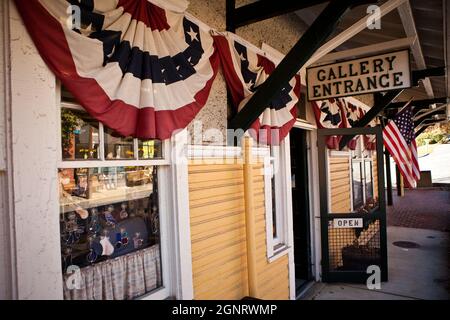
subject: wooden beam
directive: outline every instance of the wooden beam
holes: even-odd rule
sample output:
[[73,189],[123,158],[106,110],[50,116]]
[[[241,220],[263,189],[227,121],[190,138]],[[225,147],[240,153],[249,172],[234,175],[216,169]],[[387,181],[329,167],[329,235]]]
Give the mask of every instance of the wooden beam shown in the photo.
[[340,19],[348,9],[356,5],[367,4],[368,0],[341,0],[337,1],[331,1],[319,16],[289,52],[264,83],[260,85],[244,107],[230,122],[231,129],[238,129],[248,130],[253,123],[261,114],[270,102],[289,80],[293,78],[304,65],[307,60],[312,56],[323,42],[331,35]]
[[253,3],[239,7],[234,10],[233,19],[234,26],[237,28],[260,21],[284,14],[292,12],[323,3],[330,1],[328,0],[285,0],[281,1],[265,0],[260,0]]
[[[330,52],[350,39],[363,30],[367,28],[367,20],[370,15],[366,15],[351,26],[330,40],[318,49],[312,57],[305,63],[305,67],[309,66],[317,61]],[[380,6],[380,18],[384,16],[398,7],[408,0],[389,0]]]
[[[435,104],[442,104],[447,102],[447,98],[445,97],[440,97],[442,98],[438,98],[419,100],[413,100],[410,104],[416,108],[422,108],[423,110],[423,107],[428,108],[430,105]],[[394,102],[396,103],[392,103],[386,108],[389,109],[398,109],[402,108],[405,104],[407,102]]]
[[235,8],[235,0],[226,0],[226,30],[230,32],[235,32],[235,28],[234,15],[236,9]]
[[[437,123],[442,121],[446,119],[444,118],[428,118],[428,117],[423,119],[415,121],[414,123],[414,127],[416,128],[422,125],[431,124]],[[442,110],[438,110],[437,112],[432,115],[437,115],[440,113],[442,113]],[[443,114],[446,115],[446,113]]]
[[[364,127],[368,125],[380,112],[396,98],[401,94],[403,90],[394,90],[388,92],[380,98],[376,100],[378,100],[374,106],[359,120],[354,123],[353,127]],[[341,151],[354,136],[350,135],[346,135],[342,137],[339,147]]]
[[329,53],[318,60],[317,63],[320,64],[339,60],[356,58],[360,56],[379,53],[401,49],[408,48],[416,41],[416,37],[407,37],[405,38],[397,39],[380,43],[364,46],[347,50]]
[[427,79],[428,77],[445,76],[446,72],[446,68],[444,66],[440,67],[430,68],[418,70],[413,71],[412,80],[414,86],[418,86],[419,85],[418,81],[422,79]]
[[[426,117],[433,116],[431,115],[442,113],[442,114],[446,114],[447,112],[446,107],[447,109],[447,105],[442,105],[442,106],[435,108],[433,108],[429,110],[419,114],[416,116],[415,116],[413,120],[417,121]],[[424,110],[423,108],[422,110]]]
[[[408,37],[413,36],[417,36],[417,31],[411,7],[409,1],[406,1],[404,4],[398,7],[398,12],[405,30],[405,32]],[[412,53],[418,69],[425,69],[427,68],[421,46],[418,37],[416,42],[415,41],[411,48]],[[433,99],[434,94],[430,79],[426,77],[423,81],[423,84],[428,96]]]

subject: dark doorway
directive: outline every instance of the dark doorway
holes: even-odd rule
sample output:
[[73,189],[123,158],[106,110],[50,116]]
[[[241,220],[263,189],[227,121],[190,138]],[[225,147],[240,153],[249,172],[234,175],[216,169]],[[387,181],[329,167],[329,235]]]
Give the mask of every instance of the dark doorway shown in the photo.
[[310,215],[308,179],[308,154],[307,131],[297,128],[293,128],[290,133],[291,163],[292,185],[293,221],[294,245],[294,255],[295,269],[296,287],[297,295],[302,289],[302,287],[312,279],[311,254],[311,244]]

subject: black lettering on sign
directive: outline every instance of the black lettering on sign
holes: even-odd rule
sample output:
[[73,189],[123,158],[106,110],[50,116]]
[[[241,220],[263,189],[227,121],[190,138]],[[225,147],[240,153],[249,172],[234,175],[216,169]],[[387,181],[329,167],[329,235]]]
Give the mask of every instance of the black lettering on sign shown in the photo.
[[358,77],[357,84],[355,90],[357,92],[364,91],[365,89],[361,79],[359,78]]
[[320,97],[321,95],[319,91],[320,87],[320,85],[314,85],[313,88],[313,94],[315,98]]
[[357,76],[358,74],[358,72],[354,72],[353,69],[354,64],[353,66],[353,64],[349,64],[349,76]]
[[389,86],[389,74],[384,74],[379,77],[379,83],[382,88],[390,87]]
[[383,66],[383,60],[379,58],[373,60],[373,70],[374,68],[373,72],[375,73],[379,72],[383,72],[384,70],[382,66]]
[[351,80],[346,80],[344,81],[345,93],[353,93],[352,87],[353,83],[353,81]]
[[340,80],[342,78],[348,77],[347,76],[347,74],[342,71],[342,66],[338,66],[338,72]]
[[324,84],[322,85],[323,95],[332,95],[331,83],[327,83],[329,84]]
[[373,88],[373,89],[377,89],[377,80],[376,76],[371,76],[373,77],[367,77],[367,89],[369,90]]
[[337,78],[335,73],[333,69],[331,68],[330,68],[328,80],[333,80]]
[[393,85],[396,86],[401,86],[403,85],[403,81],[399,78],[403,75],[403,72],[397,72],[393,73],[393,78],[394,80]]
[[360,64],[360,71],[361,75],[368,74],[369,74],[370,71],[367,69],[369,62],[369,61],[365,60],[367,61],[361,61]]
[[336,94],[339,95],[340,93],[340,86],[342,83],[342,81],[336,81],[338,82],[334,82],[333,84],[335,88]]
[[396,56],[392,56],[390,57],[389,57],[384,58],[388,61],[389,65],[389,71],[392,71],[393,69],[393,62],[396,58]]
[[[317,79],[320,81],[325,81],[326,79],[326,71],[323,69],[319,69],[319,71],[317,73]],[[323,76],[320,75],[323,74]]]

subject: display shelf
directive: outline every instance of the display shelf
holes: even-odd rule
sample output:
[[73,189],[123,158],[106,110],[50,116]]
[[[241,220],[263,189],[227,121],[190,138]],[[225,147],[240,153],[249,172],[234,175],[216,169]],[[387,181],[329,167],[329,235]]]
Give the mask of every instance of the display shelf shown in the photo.
[[111,190],[101,190],[93,193],[90,199],[74,196],[61,197],[60,202],[60,212],[64,213],[72,211],[79,207],[86,209],[113,204],[118,202],[141,199],[149,196],[152,192],[152,184],[146,184],[141,186],[127,187],[121,187]]

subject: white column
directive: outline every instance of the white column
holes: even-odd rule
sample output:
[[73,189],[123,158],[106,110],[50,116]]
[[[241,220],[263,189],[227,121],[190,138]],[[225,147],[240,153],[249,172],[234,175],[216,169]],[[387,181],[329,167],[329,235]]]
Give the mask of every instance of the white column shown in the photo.
[[10,38],[9,42],[11,53],[11,133],[12,167],[13,209],[11,207],[12,221],[15,228],[12,236],[15,243],[16,264],[14,269],[17,279],[16,290],[18,299],[62,299],[62,284],[60,258],[58,191],[57,185],[58,129],[58,120],[56,89],[56,80],[41,58],[28,34],[16,9],[14,3],[10,0],[9,5]]

